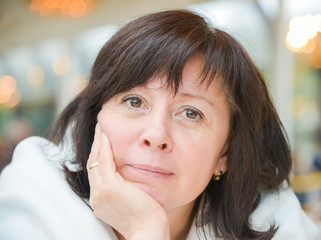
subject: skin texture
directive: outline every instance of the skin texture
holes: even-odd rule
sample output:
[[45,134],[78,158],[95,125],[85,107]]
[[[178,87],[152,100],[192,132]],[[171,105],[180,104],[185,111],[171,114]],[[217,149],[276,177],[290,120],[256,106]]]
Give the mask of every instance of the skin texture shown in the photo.
[[[166,78],[153,78],[144,86],[140,86],[123,93],[117,95],[104,104],[97,118],[98,122],[91,154],[88,161],[88,166],[98,160],[99,166],[89,170],[89,177],[91,189],[90,202],[96,215],[115,229],[118,236],[126,239],[145,238],[159,236],[159,239],[181,239],[187,236],[192,221],[191,214],[196,199],[203,191],[213,176],[221,171],[226,172],[226,146],[229,130],[229,110],[224,94],[220,92],[218,82],[207,88],[199,84],[201,71],[203,62],[201,56],[195,56],[187,62],[183,70],[182,84],[175,95],[172,90],[165,87]],[[159,235],[154,234],[159,231]]]

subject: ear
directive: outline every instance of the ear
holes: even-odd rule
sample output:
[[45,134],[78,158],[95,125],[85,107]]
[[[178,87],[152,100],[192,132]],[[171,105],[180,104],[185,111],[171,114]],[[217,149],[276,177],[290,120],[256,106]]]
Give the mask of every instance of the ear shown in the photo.
[[225,171],[226,173],[227,167],[227,153],[229,145],[226,143],[223,148],[220,156],[215,165],[214,171],[213,173],[214,175],[218,175],[219,172],[222,171],[224,175]]

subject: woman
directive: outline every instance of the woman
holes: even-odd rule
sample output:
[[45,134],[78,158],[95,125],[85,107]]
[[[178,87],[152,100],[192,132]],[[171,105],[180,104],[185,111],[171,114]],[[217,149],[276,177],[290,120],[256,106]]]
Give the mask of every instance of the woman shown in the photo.
[[[282,126],[268,94],[263,78],[243,48],[228,34],[218,29],[210,27],[203,18],[189,11],[166,11],[144,16],[134,20],[123,27],[104,45],[94,64],[88,86],[63,111],[53,129],[51,140],[55,145],[43,139],[32,138],[20,143],[15,152],[13,162],[4,172],[1,181],[1,211],[0,226],[1,234],[9,239],[19,239],[19,235],[37,237],[44,239],[288,239],[317,239],[317,228],[301,209],[299,203],[289,186],[289,175],[291,167],[291,154]],[[58,166],[63,163],[64,177]],[[19,226],[20,231],[12,231]]]

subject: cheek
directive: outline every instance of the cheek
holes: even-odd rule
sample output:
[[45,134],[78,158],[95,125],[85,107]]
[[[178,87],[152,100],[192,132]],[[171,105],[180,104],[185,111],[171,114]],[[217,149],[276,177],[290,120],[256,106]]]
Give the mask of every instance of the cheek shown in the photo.
[[127,150],[129,150],[137,140],[138,136],[138,130],[137,126],[133,126],[132,122],[129,123],[126,119],[121,116],[121,114],[117,114],[108,114],[108,118],[101,114],[98,117],[98,121],[103,132],[107,135],[111,142],[115,159],[117,165],[121,164],[121,162],[117,162],[121,159],[123,159],[126,154]]
[[99,113],[97,117],[98,122],[103,132],[109,137],[111,141],[117,138],[117,136],[122,136],[122,134],[128,130],[128,126],[127,128],[125,127],[129,125],[127,124],[126,124],[125,120],[120,112],[118,112],[112,108],[104,107]]
[[[204,190],[209,183],[213,176],[215,164],[217,161],[217,157],[214,153],[207,150],[203,151],[203,152],[199,150],[205,150],[200,148],[193,151],[191,149],[189,157],[185,159],[183,172],[184,180],[180,182],[183,184],[182,189],[182,196],[187,199],[196,199]],[[197,153],[199,154],[194,154]]]
[[[208,182],[212,176],[217,162],[220,156],[220,152],[221,150],[220,145],[222,144],[217,143],[213,140],[204,141],[204,138],[196,138],[193,140],[181,142],[181,164],[182,172],[188,173],[185,176],[193,181],[197,179]],[[184,139],[188,139],[187,137]]]

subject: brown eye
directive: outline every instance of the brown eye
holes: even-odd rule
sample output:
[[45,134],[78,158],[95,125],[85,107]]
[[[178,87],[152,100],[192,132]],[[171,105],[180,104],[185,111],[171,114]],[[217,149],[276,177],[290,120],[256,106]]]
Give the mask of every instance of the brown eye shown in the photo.
[[137,108],[141,107],[142,103],[143,102],[139,99],[137,98],[134,98],[130,99],[130,104],[132,107]]
[[133,95],[129,95],[122,98],[122,103],[126,103],[126,105],[130,108],[141,108],[143,105],[143,101],[139,96]]
[[190,110],[186,110],[186,116],[190,119],[195,119],[199,117],[199,115],[196,111]]

